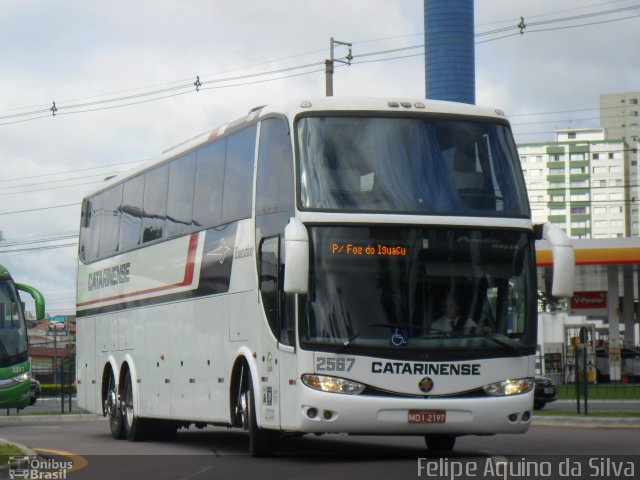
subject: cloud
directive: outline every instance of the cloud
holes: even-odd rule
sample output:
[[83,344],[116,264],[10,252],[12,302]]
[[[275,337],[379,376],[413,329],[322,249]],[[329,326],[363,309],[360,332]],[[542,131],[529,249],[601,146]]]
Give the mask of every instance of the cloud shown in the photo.
[[[573,127],[597,125],[598,110],[600,93],[638,90],[637,78],[640,78],[640,67],[628,57],[632,47],[640,42],[639,18],[574,28],[569,26],[608,20],[639,14],[637,10],[631,12],[526,28],[524,34],[478,45],[476,49],[478,86],[478,99],[503,99],[502,108],[511,114],[550,112],[594,108],[590,113],[561,114],[556,118],[539,116],[538,120],[549,120],[549,124],[533,127],[515,128],[517,139],[528,142],[532,137],[525,135],[518,137],[519,133],[545,132],[540,138],[552,139],[554,126],[571,119]],[[575,0],[559,3],[550,1],[533,2],[489,0],[476,7],[477,33],[519,23],[521,14],[528,23],[559,19],[586,13],[596,13],[627,6],[631,2],[602,2],[597,4]],[[558,28],[550,31],[538,31],[546,28]],[[501,22],[489,23],[491,18]],[[496,96],[496,90],[503,93]],[[497,18],[495,11],[501,12]]]

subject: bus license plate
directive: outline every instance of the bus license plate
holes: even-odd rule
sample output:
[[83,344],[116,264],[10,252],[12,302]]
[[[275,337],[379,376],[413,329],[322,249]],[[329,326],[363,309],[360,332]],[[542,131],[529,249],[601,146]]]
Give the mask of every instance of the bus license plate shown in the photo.
[[446,423],[446,411],[434,410],[409,410],[408,417],[408,423],[413,424],[427,424],[442,423]]

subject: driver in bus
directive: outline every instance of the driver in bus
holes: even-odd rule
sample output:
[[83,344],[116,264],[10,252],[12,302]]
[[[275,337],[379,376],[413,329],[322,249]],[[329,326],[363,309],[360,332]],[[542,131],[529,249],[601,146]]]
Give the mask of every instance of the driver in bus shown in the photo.
[[465,335],[477,333],[479,329],[478,325],[470,318],[463,320],[460,315],[460,308],[459,303],[454,294],[450,293],[445,297],[443,304],[444,315],[435,321],[431,326],[432,330],[437,330],[448,333],[453,332],[460,332]]

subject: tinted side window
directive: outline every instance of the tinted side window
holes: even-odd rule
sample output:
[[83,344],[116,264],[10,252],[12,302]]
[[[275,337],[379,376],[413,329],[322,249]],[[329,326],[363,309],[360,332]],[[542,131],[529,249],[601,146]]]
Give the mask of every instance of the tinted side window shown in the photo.
[[263,121],[261,125],[256,194],[256,216],[272,213],[291,212],[294,208],[294,189],[292,152],[288,129],[286,123],[280,119],[273,118]]
[[98,251],[100,236],[100,231],[102,216],[102,194],[98,194],[88,200],[84,209],[86,213],[81,234],[81,243],[80,254],[84,261],[88,263],[94,261],[98,256]]
[[146,243],[163,237],[165,226],[168,174],[168,164],[166,164],[151,170],[146,173],[145,188],[143,200],[143,233],[142,242]]
[[223,199],[223,222],[226,223],[245,218],[251,217],[253,177],[253,171],[255,148],[256,127],[252,126],[229,136],[227,140],[227,149]]
[[193,214],[193,221],[196,228],[216,226],[222,224],[221,214],[222,210],[222,193],[225,163],[226,138],[205,146],[197,151],[197,158]]
[[188,233],[192,228],[192,218],[196,154],[193,152],[176,159],[171,162],[169,168],[169,181],[167,201],[166,236]]
[[278,322],[280,306],[279,289],[279,249],[280,251],[279,236],[265,238],[261,243],[259,253],[259,260],[260,290],[265,313],[270,328],[276,338],[278,338]]
[[141,237],[142,215],[142,208],[145,180],[145,175],[140,175],[126,181],[123,188],[123,195],[120,228],[119,251],[125,251],[136,247],[140,245]]
[[113,187],[102,194],[103,202],[103,215],[101,225],[100,243],[98,256],[101,258],[111,256],[116,253],[118,247],[120,223],[120,214],[122,198],[122,184]]

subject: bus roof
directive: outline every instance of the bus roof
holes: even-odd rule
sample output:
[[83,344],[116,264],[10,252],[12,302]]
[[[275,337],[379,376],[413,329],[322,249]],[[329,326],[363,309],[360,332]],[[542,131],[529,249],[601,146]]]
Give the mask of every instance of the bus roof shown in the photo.
[[362,97],[321,97],[276,103],[251,109],[248,114],[220,126],[179,143],[163,151],[162,154],[132,169],[110,178],[97,188],[89,192],[86,197],[91,196],[109,187],[148,169],[150,166],[162,163],[180,155],[219,136],[228,131],[276,114],[285,115],[292,120],[299,114],[315,112],[345,112],[352,111],[378,113],[385,113],[442,114],[492,118],[497,120],[506,121],[506,116],[502,110],[474,105],[443,101],[419,99]]
[[491,108],[467,104],[451,102],[419,99],[397,98],[351,97],[321,97],[319,98],[290,102],[278,103],[263,107],[258,110],[260,117],[275,113],[284,113],[291,117],[304,112],[339,111],[355,111],[388,112],[396,113],[401,112],[448,114],[490,117],[499,118],[505,121],[506,117],[502,111]]

